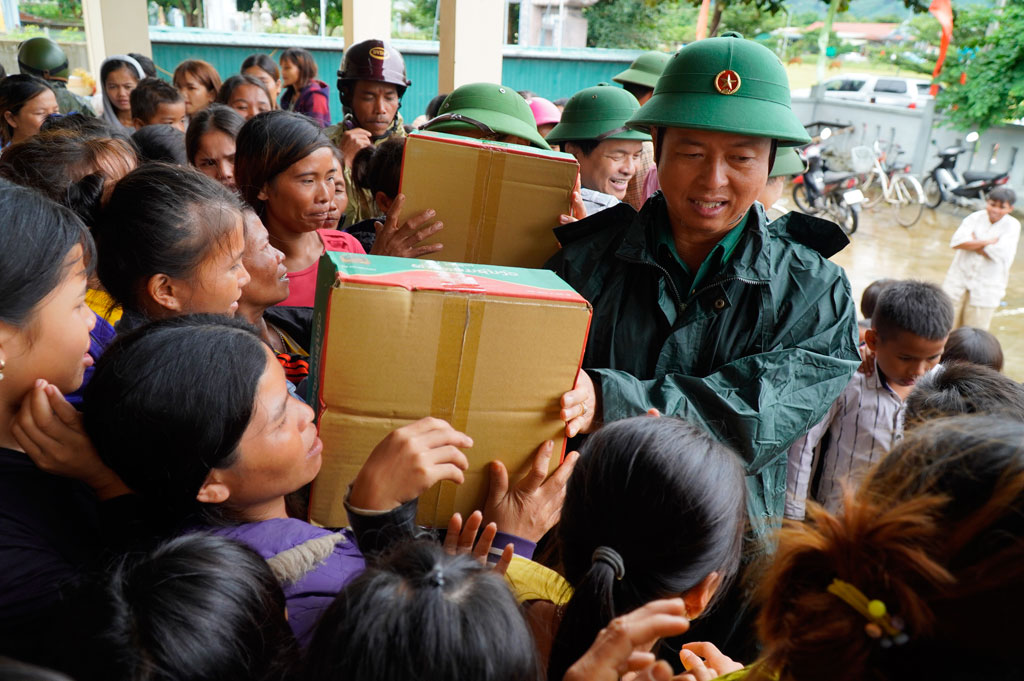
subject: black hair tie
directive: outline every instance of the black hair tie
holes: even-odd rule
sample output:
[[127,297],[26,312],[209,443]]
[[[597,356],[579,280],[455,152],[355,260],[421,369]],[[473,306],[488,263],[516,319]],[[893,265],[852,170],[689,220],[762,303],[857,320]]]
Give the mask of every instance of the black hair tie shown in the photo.
[[625,567],[623,559],[619,553],[610,547],[604,546],[597,547],[592,555],[592,562],[602,562],[613,568],[616,581],[621,581],[625,575]]

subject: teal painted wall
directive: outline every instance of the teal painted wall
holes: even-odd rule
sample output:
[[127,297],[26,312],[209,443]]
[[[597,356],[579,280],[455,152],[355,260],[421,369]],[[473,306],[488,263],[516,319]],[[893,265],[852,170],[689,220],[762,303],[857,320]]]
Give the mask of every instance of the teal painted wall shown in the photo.
[[[242,62],[250,53],[263,52],[277,59],[285,45],[293,44],[311,51],[318,66],[318,77],[330,87],[332,121],[337,122],[342,116],[336,88],[336,74],[341,62],[343,42],[339,39],[295,36],[240,34],[219,34],[189,29],[172,30],[151,28],[153,58],[164,77],[169,79],[178,63],[187,59],[202,59],[212,64],[224,79],[238,72]],[[502,84],[517,90],[528,89],[549,100],[570,96],[578,90],[606,81],[626,67],[639,52],[619,50],[576,49],[558,52],[550,48],[520,48],[509,46],[504,57]],[[437,42],[394,41],[405,57],[408,76],[412,83],[403,100],[402,113],[407,123],[424,111],[431,98],[436,95],[438,72]]]

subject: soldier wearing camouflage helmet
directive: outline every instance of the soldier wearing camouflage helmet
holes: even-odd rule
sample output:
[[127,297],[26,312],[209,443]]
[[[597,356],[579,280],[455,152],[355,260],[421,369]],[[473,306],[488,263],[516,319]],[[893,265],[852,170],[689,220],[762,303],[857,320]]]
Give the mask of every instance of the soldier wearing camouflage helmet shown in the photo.
[[474,83],[461,86],[451,93],[440,106],[437,116],[424,124],[423,130],[442,132],[473,138],[532,146],[550,151],[550,146],[540,134],[532,110],[524,98],[511,88],[493,83]]
[[67,56],[59,45],[48,37],[36,37],[24,41],[19,47],[17,57],[20,73],[41,77],[49,83],[55,94],[61,114],[67,114],[76,111],[85,115],[95,117],[95,113],[85,98],[80,97],[66,89],[69,73],[69,62]]
[[326,129],[325,134],[343,153],[345,161],[344,175],[349,199],[344,226],[375,216],[377,211],[370,192],[355,185],[351,176],[352,161],[359,149],[379,144],[392,135],[405,136],[403,120],[399,110],[402,96],[410,85],[401,53],[385,41],[372,39],[357,43],[345,50],[338,76],[337,85],[344,114],[343,121]]
[[735,35],[694,42],[674,54],[659,79],[652,97],[627,123],[629,128],[652,132],[662,191],[651,197],[638,214],[624,203],[555,230],[563,248],[547,264],[594,305],[590,339],[576,388],[562,397],[562,415],[570,435],[653,409],[700,425],[735,449],[747,464],[748,510],[755,533],[761,534],[782,521],[786,483],[786,449],[820,419],[859,366],[855,308],[844,272],[826,259],[849,243],[838,225],[792,213],[769,225],[756,198],[765,186],[778,148],[806,143],[810,139],[791,107],[787,75],[772,51]]
[[640,109],[640,104],[632,94],[619,88],[603,84],[580,91],[572,96],[566,104],[559,124],[549,132],[546,138],[550,143],[559,143],[564,151],[573,155],[580,164],[581,197],[588,216],[616,204],[624,199],[629,183],[635,176],[642,152],[642,143],[651,140],[650,135],[645,132],[628,128],[625,123]]

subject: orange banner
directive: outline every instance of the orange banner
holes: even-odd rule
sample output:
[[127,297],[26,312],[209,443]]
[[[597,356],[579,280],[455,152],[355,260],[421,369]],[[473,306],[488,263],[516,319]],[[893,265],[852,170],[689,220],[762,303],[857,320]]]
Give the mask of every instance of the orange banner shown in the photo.
[[[696,30],[696,40],[701,40],[707,37],[707,32],[710,4],[710,0],[702,0],[702,3],[699,12]],[[949,0],[946,1],[948,5]]]
[[[933,74],[933,81],[938,77],[944,63],[952,34],[953,26],[953,14],[951,4],[951,0],[934,0],[929,8],[929,12],[938,20],[941,28],[941,37],[939,53],[936,65]],[[934,96],[938,93],[938,84],[933,82],[929,92]]]

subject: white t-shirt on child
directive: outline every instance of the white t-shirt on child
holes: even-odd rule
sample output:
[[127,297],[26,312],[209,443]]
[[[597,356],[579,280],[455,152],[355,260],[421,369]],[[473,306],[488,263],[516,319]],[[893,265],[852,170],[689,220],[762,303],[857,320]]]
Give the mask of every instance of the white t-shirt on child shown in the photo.
[[949,245],[953,248],[968,241],[998,238],[997,243],[986,246],[983,250],[987,257],[980,252],[956,249],[942,288],[955,300],[959,299],[965,291],[969,293],[968,305],[992,308],[998,307],[1005,294],[1011,266],[1016,255],[1021,229],[1020,222],[1008,214],[995,223],[990,223],[986,210],[981,210],[967,216],[955,232]]

